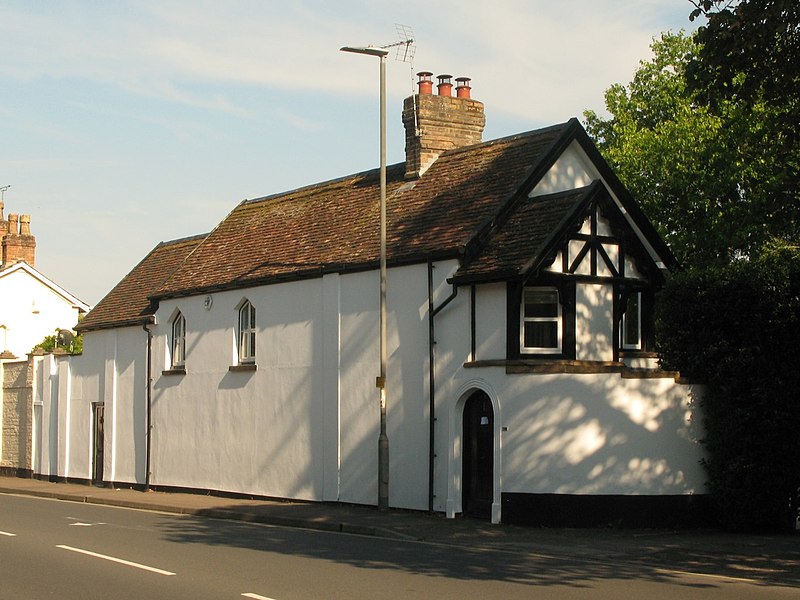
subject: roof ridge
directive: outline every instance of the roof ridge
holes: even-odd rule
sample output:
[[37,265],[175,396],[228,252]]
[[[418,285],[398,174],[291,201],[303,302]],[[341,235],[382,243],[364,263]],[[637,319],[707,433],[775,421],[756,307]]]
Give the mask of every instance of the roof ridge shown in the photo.
[[479,147],[489,147],[519,140],[566,128],[574,119],[558,124],[527,131],[477,143],[448,150],[442,153],[440,156],[450,156],[469,151],[474,150]]
[[158,248],[167,246],[176,245],[180,243],[184,243],[193,241],[198,240],[204,238],[208,236],[210,232],[206,232],[208,233],[197,234],[174,239],[170,240],[160,241],[154,248]]
[[[335,184],[357,179],[360,178],[366,178],[379,173],[379,167],[370,169],[335,178],[268,195],[260,197],[252,198],[243,200],[239,205],[244,205],[273,200],[297,194],[303,192],[309,192]],[[386,167],[387,171],[404,169],[405,162],[395,163]]]

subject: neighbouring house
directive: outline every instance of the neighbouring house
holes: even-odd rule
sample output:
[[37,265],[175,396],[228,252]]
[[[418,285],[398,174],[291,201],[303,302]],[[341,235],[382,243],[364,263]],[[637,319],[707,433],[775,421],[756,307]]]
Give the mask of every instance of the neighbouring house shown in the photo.
[[36,241],[30,231],[30,215],[9,214],[7,221],[3,214],[4,206],[0,200],[0,244],[2,248],[2,262],[0,266],[0,380],[2,384],[0,403],[0,470],[31,474],[32,466],[34,405],[32,395],[32,363],[28,356],[36,345],[49,335],[56,335],[60,330],[62,336],[70,337],[80,318],[90,307],[34,268]]
[[31,235],[29,215],[8,214],[8,221],[3,216],[3,204],[0,202],[0,235],[2,247],[2,263],[0,267],[0,359],[24,359],[34,346],[60,329],[71,330],[76,326],[80,317],[90,309],[88,305],[35,269],[35,236]]
[[[435,95],[430,73],[420,73],[419,91],[405,100],[406,161],[387,168],[388,352],[386,386],[389,451],[389,506],[471,515],[507,522],[546,524],[680,524],[694,520],[705,488],[693,387],[659,368],[653,345],[653,298],[676,260],[601,156],[577,120],[483,143],[484,106],[471,97],[468,78],[459,78],[454,97],[449,76],[441,76]],[[379,172],[373,170],[283,193],[241,202],[207,235],[159,244],[83,319],[84,355],[41,360],[42,449],[36,471],[39,476],[132,485],[204,490],[313,501],[376,504],[378,495],[379,375]]]

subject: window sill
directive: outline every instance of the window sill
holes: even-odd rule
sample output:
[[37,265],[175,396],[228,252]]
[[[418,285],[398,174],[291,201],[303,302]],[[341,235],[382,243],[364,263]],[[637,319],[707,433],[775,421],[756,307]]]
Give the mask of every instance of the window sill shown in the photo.
[[228,368],[230,372],[252,372],[257,371],[257,365],[254,363],[244,363],[236,365],[232,365]]
[[185,367],[174,367],[176,368],[167,369],[162,371],[162,376],[182,375],[186,375],[186,371]]
[[643,350],[631,349],[623,349],[619,351],[619,358],[646,358],[655,359],[659,358],[658,353]]
[[657,378],[673,378],[677,380],[679,373],[657,369],[639,369],[627,367],[623,362],[601,361],[586,361],[562,359],[527,359],[505,360],[500,359],[496,360],[484,360],[465,362],[463,366],[467,368],[504,367],[506,374],[592,374],[615,373],[624,378],[636,379]]

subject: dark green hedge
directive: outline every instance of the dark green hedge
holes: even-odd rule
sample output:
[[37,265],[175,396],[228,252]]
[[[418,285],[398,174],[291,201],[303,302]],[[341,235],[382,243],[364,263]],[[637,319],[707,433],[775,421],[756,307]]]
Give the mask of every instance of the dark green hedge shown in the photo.
[[706,468],[720,523],[734,530],[794,530],[798,511],[798,490],[800,486],[800,253],[795,247],[774,247],[757,260],[739,262],[722,269],[696,270],[674,274],[668,281],[657,302],[657,335],[663,366],[707,385],[700,401],[705,426]]

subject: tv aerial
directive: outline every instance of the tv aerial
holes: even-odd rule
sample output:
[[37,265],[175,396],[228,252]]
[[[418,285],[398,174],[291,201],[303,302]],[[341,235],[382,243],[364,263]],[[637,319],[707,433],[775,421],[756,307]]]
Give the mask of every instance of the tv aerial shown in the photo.
[[415,40],[413,31],[411,27],[406,25],[395,23],[395,28],[397,33],[398,41],[380,47],[386,49],[395,48],[395,60],[410,64],[410,75],[412,94],[413,96],[414,82],[414,60],[416,48],[414,44]]
[[392,48],[396,48],[395,59],[401,62],[411,63],[412,67],[415,53],[414,38],[412,27],[396,23],[395,27],[399,40],[393,43],[383,46],[384,49]]

